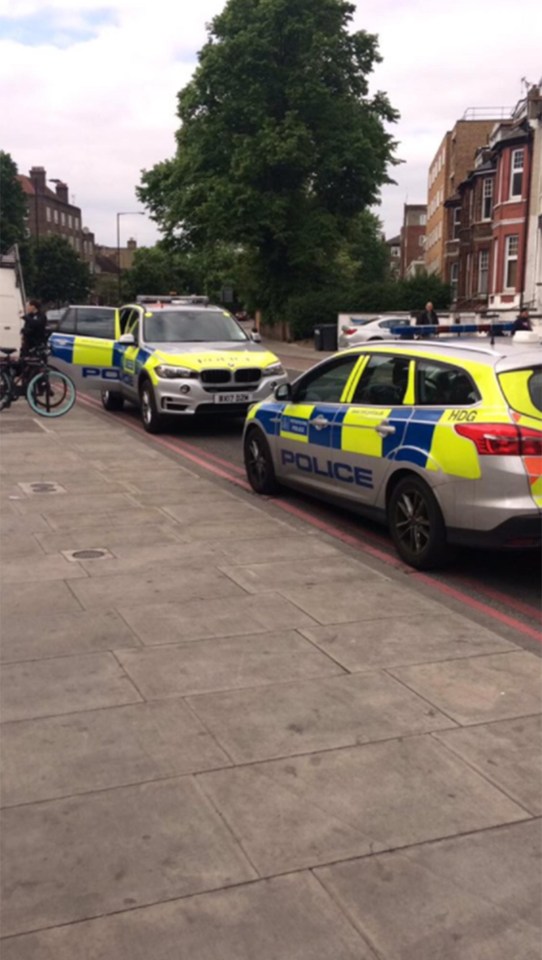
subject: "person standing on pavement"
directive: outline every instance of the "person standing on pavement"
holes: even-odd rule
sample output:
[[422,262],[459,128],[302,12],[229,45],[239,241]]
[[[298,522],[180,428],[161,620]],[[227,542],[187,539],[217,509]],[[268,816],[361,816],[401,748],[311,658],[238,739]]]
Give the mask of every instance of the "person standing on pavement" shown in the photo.
[[425,308],[418,316],[416,323],[419,325],[438,325],[438,317],[433,307],[433,303],[429,301],[426,303]]
[[532,331],[532,325],[529,316],[529,312],[527,308],[521,308],[519,313],[513,324],[512,331],[512,335],[518,331]]
[[45,313],[42,311],[40,302],[35,299],[30,299],[27,304],[27,310],[23,317],[24,322],[21,331],[22,340],[20,354],[21,358],[38,352],[44,347],[48,339],[47,328],[47,319]]

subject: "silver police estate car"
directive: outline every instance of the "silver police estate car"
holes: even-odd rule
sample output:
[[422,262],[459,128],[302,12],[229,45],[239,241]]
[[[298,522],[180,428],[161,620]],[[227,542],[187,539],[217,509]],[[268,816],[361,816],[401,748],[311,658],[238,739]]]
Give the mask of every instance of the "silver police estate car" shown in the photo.
[[300,376],[294,383],[278,386],[273,398],[251,407],[245,424],[244,452],[247,477],[256,493],[271,494],[283,483],[350,507],[387,524],[399,555],[408,563],[420,569],[437,565],[445,559],[451,544],[525,548],[540,545],[542,510],[542,348],[505,339],[500,343],[422,341],[369,344],[334,355]]

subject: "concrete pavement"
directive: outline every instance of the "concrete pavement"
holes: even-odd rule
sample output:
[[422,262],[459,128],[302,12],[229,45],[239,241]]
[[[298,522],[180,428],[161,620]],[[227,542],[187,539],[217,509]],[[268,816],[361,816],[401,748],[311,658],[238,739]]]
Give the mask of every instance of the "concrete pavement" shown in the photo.
[[114,419],[94,415],[80,405],[60,421],[35,420],[21,402],[1,416],[2,718],[2,960],[518,960],[540,960],[541,824],[540,659],[470,620],[344,553],[330,537],[277,515],[271,503],[205,478]]

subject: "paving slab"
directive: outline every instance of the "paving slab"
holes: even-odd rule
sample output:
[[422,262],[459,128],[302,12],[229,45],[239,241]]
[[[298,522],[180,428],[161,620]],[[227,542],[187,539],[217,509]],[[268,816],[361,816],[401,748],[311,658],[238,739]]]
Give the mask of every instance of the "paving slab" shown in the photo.
[[114,513],[98,511],[92,513],[71,513],[67,514],[49,513],[44,510],[44,516],[47,520],[48,528],[54,532],[74,531],[77,533],[84,530],[91,532],[96,529],[111,528],[132,524],[143,525],[164,524],[165,515],[156,508],[141,508],[136,505],[131,506],[127,503],[126,507],[122,509],[117,509]]
[[193,642],[199,640],[220,637],[247,635],[281,629],[294,629],[313,622],[309,616],[277,594],[267,594],[260,596],[211,597],[179,603],[135,604],[125,607],[121,605],[119,611],[135,633],[145,645]]
[[542,703],[541,694],[541,660],[529,652],[512,652],[495,655],[401,668],[391,668],[391,673],[412,689],[433,703],[461,724],[467,724],[530,715],[540,712]]
[[162,569],[168,570],[171,566],[179,568],[180,564],[199,565],[206,560],[210,564],[214,564],[216,557],[216,552],[212,545],[205,541],[184,543],[178,539],[174,541],[142,545],[121,545],[116,548],[112,557],[105,563],[99,562],[95,560],[81,561],[81,567],[90,577],[110,577],[120,575],[144,573],[154,566],[158,566]]
[[139,646],[140,642],[122,617],[113,610],[85,612],[78,607],[78,613],[47,613],[47,617],[22,613],[1,616],[0,659],[5,662],[42,659]]
[[465,764],[426,736],[378,743],[201,774],[197,780],[219,810],[261,875],[269,875],[363,855],[525,819],[526,812]]
[[532,821],[414,848],[318,869],[316,875],[362,933],[385,960],[524,960],[539,960],[541,939],[540,920],[540,824]]
[[140,703],[135,705],[81,712],[74,714],[4,724],[2,728],[2,805],[9,806],[84,793],[102,789],[171,777],[230,765],[229,759],[181,700],[158,703]]
[[156,563],[149,563],[146,568],[141,568],[136,575],[129,574],[107,577],[94,577],[83,580],[73,581],[72,585],[75,595],[85,609],[97,607],[101,609],[140,602],[144,596],[150,604],[162,599],[169,601],[173,597],[178,601],[207,597],[244,595],[242,589],[224,574],[204,563],[203,559],[198,562],[198,567],[193,561],[190,565],[169,563],[165,571]]
[[[392,619],[397,616],[398,609],[403,617],[414,616],[427,616],[432,618],[442,614],[443,609],[441,604],[424,598],[416,591],[399,586],[390,580],[372,571],[369,579],[360,578],[354,590],[350,581],[343,583],[336,581],[306,586],[281,587],[280,592],[288,599],[307,612],[321,624],[328,624],[362,620],[375,618],[375,611],[381,616],[387,611]],[[348,564],[344,563],[344,573],[348,571]]]
[[382,673],[370,673],[293,683],[283,683],[267,687],[191,697],[189,701],[195,712],[236,762],[245,762],[335,748],[433,730],[449,728],[454,725],[452,721]]
[[542,716],[536,716],[502,721],[435,734],[436,738],[468,763],[473,766],[534,816],[542,816]]
[[260,593],[271,592],[292,585],[299,585],[326,584],[326,586],[335,581],[340,581],[342,586],[346,580],[356,590],[356,583],[360,581],[366,583],[371,580],[388,580],[363,563],[352,560],[346,561],[338,552],[336,556],[325,556],[292,560],[279,560],[240,566],[240,565],[218,566],[229,575],[233,580],[250,593]]
[[0,540],[0,555],[2,563],[6,565],[14,559],[18,559],[24,557],[43,557],[44,553],[34,534],[17,534],[11,533],[8,538],[2,534]]
[[3,960],[72,960],[85,957],[89,960],[151,960],[332,960],[377,960],[375,955],[319,883],[307,872],[251,883],[227,890],[205,894],[33,934],[17,937],[4,941]]
[[201,500],[217,502],[238,503],[238,499],[234,494],[230,494],[213,484],[199,479],[200,478],[190,478],[178,480],[174,486],[170,484],[155,486],[154,490],[141,491],[131,490],[130,495],[136,502],[144,506],[160,506],[165,508],[188,505]]
[[2,572],[2,583],[6,584],[12,584],[16,585],[30,581],[39,582],[58,580],[66,580],[86,578],[87,574],[81,565],[75,563],[71,563],[61,556],[27,556],[21,559],[10,557]]
[[258,563],[263,561],[292,560],[309,559],[324,557],[340,556],[341,554],[337,547],[311,532],[306,534],[289,532],[291,534],[266,539],[264,546],[260,539],[238,539],[220,544],[220,553],[227,559],[229,564],[237,566]]
[[343,674],[342,668],[294,631],[260,633],[255,635],[204,640],[195,643],[118,651],[117,658],[145,699],[159,699],[220,690],[233,690],[307,678]]
[[265,515],[261,509],[253,506],[223,491],[219,487],[215,487],[215,494],[199,497],[195,500],[180,504],[175,504],[164,507],[165,512],[183,526],[215,518],[219,521],[238,521],[241,525],[246,520],[257,520],[261,518],[265,519]]
[[4,664],[0,679],[2,691],[0,706],[3,722],[12,721],[42,716],[72,713],[85,709],[93,709],[142,701],[141,697],[114,657],[108,653],[96,653],[34,661]]
[[19,583],[15,585],[8,585],[2,589],[1,602],[2,624],[5,617],[14,616],[19,614],[36,616],[36,622],[39,623],[44,617],[45,612],[54,609],[56,613],[76,613],[81,611],[81,605],[76,599],[65,582],[61,581],[48,581],[35,583]]
[[136,524],[130,521],[131,513],[118,525],[96,524],[79,531],[76,526],[58,534],[53,532],[34,534],[45,553],[56,553],[66,549],[87,549],[99,546],[108,548],[118,555],[118,547],[127,549],[134,546],[146,547],[153,544],[170,543],[178,543],[180,538],[180,527],[178,536],[176,525],[161,518],[161,522]]
[[285,523],[267,518],[262,512],[257,520],[232,520],[224,521],[220,519],[209,521],[193,523],[183,523],[181,528],[183,539],[200,540],[210,540],[218,543],[224,540],[229,541],[238,537],[240,532],[248,538],[261,538],[263,542],[269,537],[275,537],[291,531],[291,527]]
[[221,820],[189,777],[114,789],[79,797],[10,808],[3,811],[4,828],[2,832],[4,887],[2,899],[4,936],[89,918],[136,906],[189,895],[254,879],[255,872]]
[[509,650],[514,651],[518,648],[491,631],[477,625],[460,615],[450,614],[443,608],[441,615],[428,621],[427,616],[389,616],[389,611],[374,609],[372,619],[326,626],[313,625],[301,628],[302,633],[351,672],[389,666],[461,658]]
[[42,515],[33,515],[26,517],[19,516],[12,512],[10,508],[7,507],[2,510],[0,517],[0,533],[3,550],[9,550],[9,541],[11,537],[17,538],[26,536],[30,536],[34,533],[46,531],[51,531],[51,528]]
[[75,494],[47,495],[26,497],[24,501],[13,502],[15,509],[20,515],[25,516],[34,513],[42,513],[46,515],[58,514],[75,514],[79,515],[109,512],[114,512],[118,510],[134,509],[135,503],[130,494],[126,493],[94,493],[83,492]]

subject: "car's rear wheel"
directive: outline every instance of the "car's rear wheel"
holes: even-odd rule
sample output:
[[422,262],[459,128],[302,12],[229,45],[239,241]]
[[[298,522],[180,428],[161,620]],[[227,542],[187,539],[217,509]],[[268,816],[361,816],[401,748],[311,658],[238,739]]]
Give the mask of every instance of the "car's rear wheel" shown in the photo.
[[124,402],[124,398],[120,393],[107,390],[101,392],[101,400],[104,408],[108,411],[119,411],[123,408]]
[[244,459],[247,477],[254,491],[259,494],[270,495],[278,491],[279,486],[276,479],[272,457],[269,445],[261,432],[255,428],[247,431],[244,441]]
[[158,411],[152,385],[149,380],[145,380],[141,385],[140,390],[140,409],[142,422],[145,430],[152,434],[160,433],[163,428],[164,422],[164,417]]
[[442,565],[449,557],[450,553],[447,543],[445,525],[439,505],[428,486],[417,475],[412,474],[400,480],[393,489],[389,500],[387,514],[390,533],[399,556],[408,564],[418,569],[429,569]]

